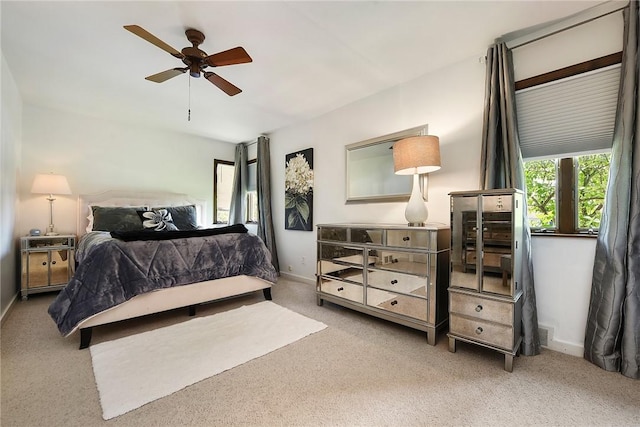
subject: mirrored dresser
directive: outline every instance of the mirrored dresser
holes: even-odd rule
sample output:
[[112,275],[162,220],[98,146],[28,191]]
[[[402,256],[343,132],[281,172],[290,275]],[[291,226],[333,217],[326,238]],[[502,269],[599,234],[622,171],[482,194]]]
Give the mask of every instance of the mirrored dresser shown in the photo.
[[317,258],[316,293],[318,305],[322,305],[324,300],[426,332],[428,344],[435,345],[437,331],[446,326],[448,320],[447,301],[447,290],[449,279],[449,259],[450,229],[444,224],[410,227],[403,225],[363,224],[322,224],[317,226]]
[[523,219],[522,192],[514,189],[451,192],[451,269],[449,293],[449,350],[455,353],[457,340],[484,346],[505,354],[505,370],[513,372],[513,357],[518,353],[521,341],[522,286],[521,282]]

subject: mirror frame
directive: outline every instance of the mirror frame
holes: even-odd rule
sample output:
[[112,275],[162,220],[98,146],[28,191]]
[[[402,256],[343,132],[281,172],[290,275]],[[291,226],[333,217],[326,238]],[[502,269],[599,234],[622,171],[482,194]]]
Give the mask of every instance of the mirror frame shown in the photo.
[[[412,180],[408,180],[406,193],[395,194],[386,194],[382,193],[368,196],[361,196],[350,194],[350,153],[383,144],[392,143],[404,138],[423,134],[427,134],[427,124],[420,126],[370,139],[347,145],[345,148],[345,186],[346,204],[388,202],[405,202],[409,200],[412,188]],[[424,175],[420,175],[420,182],[423,198],[425,191]],[[378,178],[379,182],[384,182],[385,176],[378,177],[372,176],[371,178]],[[389,150],[389,157],[393,157],[392,150]]]

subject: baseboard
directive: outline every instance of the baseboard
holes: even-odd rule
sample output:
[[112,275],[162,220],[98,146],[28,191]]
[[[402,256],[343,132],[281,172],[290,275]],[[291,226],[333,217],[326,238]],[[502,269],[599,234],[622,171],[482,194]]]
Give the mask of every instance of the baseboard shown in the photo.
[[6,320],[9,316],[14,307],[18,300],[18,297],[19,293],[17,293],[12,299],[9,304],[6,310],[1,314],[0,319],[0,326],[3,326]]
[[280,275],[284,278],[301,282],[306,284],[315,285],[315,279],[310,279],[306,277],[293,274],[286,272],[280,272]]
[[540,342],[542,347],[555,351],[578,357],[583,357],[584,353],[584,346],[556,339],[554,336],[554,330],[551,326],[539,325]]

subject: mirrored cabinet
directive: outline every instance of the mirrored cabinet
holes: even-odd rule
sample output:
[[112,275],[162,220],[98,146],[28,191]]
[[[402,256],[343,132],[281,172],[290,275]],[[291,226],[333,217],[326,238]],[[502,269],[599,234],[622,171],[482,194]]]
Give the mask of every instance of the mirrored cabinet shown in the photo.
[[474,343],[505,353],[505,370],[512,371],[513,356],[517,354],[521,340],[521,307],[522,285],[521,281],[523,221],[522,191],[514,189],[459,192],[451,192],[451,269],[449,293],[449,350],[455,353],[457,340]]
[[72,235],[57,235],[55,236],[28,236],[20,238],[21,250],[21,296],[23,300],[27,299],[29,294],[59,290],[65,287],[73,274],[75,263],[74,258],[76,237]]
[[447,290],[449,275],[449,255],[450,235],[449,228],[444,225],[434,225],[422,227],[413,227],[389,225],[355,224],[328,224],[318,226],[317,302],[321,306],[324,300],[427,332],[427,341],[435,346],[437,331],[445,326],[448,320],[447,303]]

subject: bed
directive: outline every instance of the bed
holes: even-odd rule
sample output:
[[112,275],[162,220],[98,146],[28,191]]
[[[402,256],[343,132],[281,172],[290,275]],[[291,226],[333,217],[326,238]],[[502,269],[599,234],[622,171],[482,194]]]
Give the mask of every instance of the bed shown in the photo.
[[263,242],[242,225],[216,228],[203,228],[206,203],[186,195],[149,192],[118,192],[112,191],[94,195],[80,196],[78,200],[76,268],[73,277],[52,303],[48,311],[65,338],[80,330],[80,349],[90,346],[93,327],[183,307],[189,307],[189,315],[195,315],[196,305],[222,299],[262,291],[266,299],[271,300],[271,286],[277,281],[277,273],[271,263],[271,255]]

